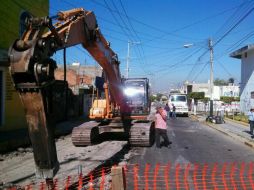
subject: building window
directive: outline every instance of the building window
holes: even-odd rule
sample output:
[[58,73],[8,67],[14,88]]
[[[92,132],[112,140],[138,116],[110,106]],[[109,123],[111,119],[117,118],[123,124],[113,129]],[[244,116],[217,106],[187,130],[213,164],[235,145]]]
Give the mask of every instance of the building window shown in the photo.
[[245,52],[244,57],[247,58],[247,52]]
[[22,11],[20,15],[20,19],[19,30],[19,36],[21,37],[26,28],[26,24],[25,24],[27,19],[31,18],[32,16],[29,12],[25,11]]
[[251,99],[254,99],[254,91],[252,91],[251,94]]
[[0,70],[0,126],[2,126],[3,122],[4,105],[3,102],[4,93],[3,86],[3,72],[4,71]]

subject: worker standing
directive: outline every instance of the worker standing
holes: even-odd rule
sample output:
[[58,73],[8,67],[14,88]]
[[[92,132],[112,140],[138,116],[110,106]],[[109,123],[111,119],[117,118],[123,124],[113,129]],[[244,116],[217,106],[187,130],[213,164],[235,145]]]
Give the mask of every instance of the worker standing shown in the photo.
[[252,107],[248,113],[248,116],[250,128],[250,134],[253,135],[254,120],[254,110]]
[[[156,146],[157,148],[161,148],[162,144],[163,145],[169,148],[170,148],[170,143],[167,134],[167,122],[166,124],[167,118],[167,114],[165,110],[162,107],[158,106],[156,107],[155,122],[155,132]],[[161,135],[164,140],[164,142],[162,143],[160,143],[160,137]]]

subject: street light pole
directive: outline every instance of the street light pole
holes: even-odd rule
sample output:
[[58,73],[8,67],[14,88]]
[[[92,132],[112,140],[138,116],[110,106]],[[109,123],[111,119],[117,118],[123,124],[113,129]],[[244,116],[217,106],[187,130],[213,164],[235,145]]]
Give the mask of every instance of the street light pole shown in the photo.
[[139,44],[141,43],[139,42],[134,42],[128,41],[127,55],[126,64],[126,78],[129,78],[129,70],[130,56],[130,45]]
[[208,45],[210,52],[210,116],[213,116],[213,43],[211,38],[210,37],[208,41]]
[[127,57],[126,70],[126,78],[129,78],[129,66],[130,52],[130,41],[128,41],[128,46],[127,53]]
[[[208,116],[213,116],[213,43],[211,38],[209,38],[208,41],[208,46],[210,53],[210,80],[209,87],[210,103],[210,115]],[[195,44],[185,44],[184,47],[187,48],[188,48],[194,45]]]

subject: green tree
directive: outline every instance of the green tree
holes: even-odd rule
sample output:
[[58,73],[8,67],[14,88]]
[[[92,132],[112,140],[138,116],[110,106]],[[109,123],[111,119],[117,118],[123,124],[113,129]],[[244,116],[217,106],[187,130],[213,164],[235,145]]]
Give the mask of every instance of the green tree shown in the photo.
[[163,94],[159,93],[157,93],[156,98],[157,101],[160,101]]
[[187,96],[191,99],[194,99],[199,100],[200,99],[204,99],[205,93],[203,92],[192,92]]
[[233,79],[232,77],[228,79],[228,83],[230,83],[234,84],[234,77]]
[[194,99],[195,104],[197,104],[198,100],[201,100],[205,98],[205,93],[203,92],[190,92],[192,93],[188,94],[188,98],[190,99]]
[[221,96],[220,99],[222,101],[229,104],[232,102],[236,101],[240,101],[240,97],[235,97]]
[[201,99],[199,100],[205,103],[209,103],[207,102],[211,99],[207,97],[202,98],[204,99]]
[[153,102],[157,99],[157,97],[153,95],[150,96],[150,101]]
[[214,81],[214,85],[219,86],[224,86],[228,85],[228,81],[226,81],[223,79],[216,78]]

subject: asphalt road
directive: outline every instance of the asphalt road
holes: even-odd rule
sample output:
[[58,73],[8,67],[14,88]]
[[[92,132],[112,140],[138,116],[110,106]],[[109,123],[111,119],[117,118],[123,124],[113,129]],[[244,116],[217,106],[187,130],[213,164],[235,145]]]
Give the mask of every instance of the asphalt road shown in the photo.
[[[223,172],[227,173],[229,182],[232,177],[228,173],[241,170],[243,175],[244,171],[249,171],[249,165],[254,159],[254,150],[246,145],[237,141],[226,135],[209,127],[204,124],[194,121],[187,117],[179,117],[174,120],[168,120],[168,136],[172,144],[170,149],[163,147],[159,149],[155,147],[155,144],[151,147],[142,148],[138,147],[132,149],[133,155],[129,161],[129,168],[127,174],[128,186],[130,190],[135,187],[135,180],[137,185],[142,189],[145,185],[150,186],[155,184],[154,179],[161,179],[162,183],[156,185],[161,185],[161,189],[165,189],[165,172],[169,173],[169,177],[174,181],[167,183],[172,185],[171,189],[181,189],[180,185],[184,185],[187,180],[189,187],[184,189],[198,189],[197,187],[192,186],[195,173],[195,165],[200,166],[196,173],[199,173],[200,181],[205,180],[204,174],[206,176],[210,176],[207,185],[211,185],[209,189],[215,189],[211,181],[211,176],[214,168],[216,168],[215,174],[220,181],[215,182],[224,188],[225,182],[221,180],[227,180],[220,176],[225,176]],[[189,177],[185,177],[186,166],[190,164],[190,170]],[[135,179],[135,164],[139,167],[136,172],[139,177]],[[177,187],[176,176],[182,176],[178,179],[182,180]],[[199,189],[207,189],[204,182],[202,182]],[[170,163],[169,169],[170,171],[166,171],[165,168]],[[239,181],[238,174],[234,174],[237,181]],[[239,183],[239,189],[241,189],[241,185],[246,183],[245,182]],[[147,169],[148,173],[145,173],[145,167],[148,163]],[[156,163],[159,169],[156,174]],[[218,166],[214,167],[217,162]],[[233,166],[234,162],[237,165]],[[246,165],[241,165],[243,163]],[[249,189],[248,187],[244,189]]]
[[254,160],[254,149],[251,148],[235,140],[230,137],[207,126],[201,123],[194,121],[187,117],[179,117],[176,119],[172,119],[167,121],[168,127],[168,136],[172,144],[170,149],[163,147],[159,149],[155,147],[155,143],[152,147],[144,148],[134,148],[135,154],[129,162],[133,164],[137,163],[143,165],[146,163],[154,164],[159,163],[169,163],[167,162],[176,163],[212,163],[217,162],[221,163],[228,162],[249,162]]

